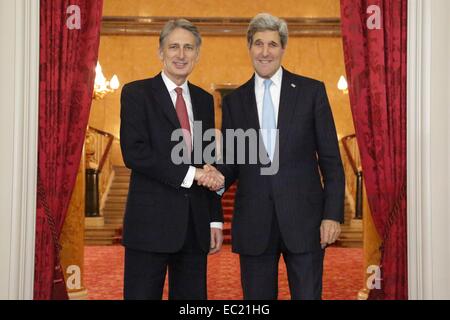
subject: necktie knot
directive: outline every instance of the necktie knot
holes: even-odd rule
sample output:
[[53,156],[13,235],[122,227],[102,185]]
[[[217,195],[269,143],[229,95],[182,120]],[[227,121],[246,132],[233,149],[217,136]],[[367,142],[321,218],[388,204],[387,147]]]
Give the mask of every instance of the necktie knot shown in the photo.
[[265,89],[271,88],[270,87],[272,83],[273,83],[271,79],[265,79],[264,82]]
[[175,91],[177,94],[178,95],[182,95],[183,89],[181,87],[177,87],[176,86]]

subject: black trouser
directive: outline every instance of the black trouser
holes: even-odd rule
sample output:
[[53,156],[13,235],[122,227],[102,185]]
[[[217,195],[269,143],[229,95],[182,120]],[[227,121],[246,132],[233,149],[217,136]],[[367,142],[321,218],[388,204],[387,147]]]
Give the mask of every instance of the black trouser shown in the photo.
[[207,275],[207,254],[200,247],[196,235],[191,214],[190,215],[186,239],[183,247],[179,252],[173,253],[155,253],[133,250],[126,247],[125,252],[124,289],[124,299],[129,300],[161,300],[162,297],[167,268],[169,276],[169,300],[205,300],[207,296],[206,273]]
[[274,214],[268,248],[261,256],[240,255],[241,281],[245,300],[276,300],[278,296],[278,266],[281,253],[285,261],[287,270],[291,299],[296,300],[320,300],[322,293],[322,282],[324,250],[320,250],[313,252],[295,254],[288,251],[282,239],[277,220],[276,215]]

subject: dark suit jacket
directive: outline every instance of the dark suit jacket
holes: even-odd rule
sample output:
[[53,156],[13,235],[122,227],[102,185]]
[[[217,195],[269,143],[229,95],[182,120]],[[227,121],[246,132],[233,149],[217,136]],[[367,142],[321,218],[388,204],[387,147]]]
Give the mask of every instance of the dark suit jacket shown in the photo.
[[[323,82],[318,81],[293,74],[283,69],[283,73],[278,120],[279,138],[279,159],[279,170],[274,176],[261,175],[262,164],[259,160],[257,164],[247,164],[220,165],[219,170],[224,174],[227,188],[238,178],[238,183],[232,227],[232,237],[233,251],[241,254],[258,255],[263,253],[268,244],[272,218],[276,214],[281,234],[288,250],[294,253],[306,252],[320,249],[320,226],[322,219],[330,219],[343,222],[345,180],[334,122]],[[255,83],[253,78],[223,99],[223,124],[224,146],[227,145],[225,129],[260,129],[254,89]],[[226,159],[228,151],[225,147],[222,155]],[[247,144],[245,150],[247,160],[249,148]],[[257,147],[264,148],[264,143]],[[323,179],[322,185],[319,168]]]
[[[123,243],[126,247],[152,252],[175,252],[181,249],[184,243],[188,223],[189,209],[191,211],[199,243],[205,252],[209,251],[210,239],[210,221],[223,222],[219,196],[204,188],[198,187],[195,181],[190,189],[182,188],[181,184],[188,171],[189,164],[175,165],[171,159],[171,153],[174,146],[180,142],[171,141],[172,132],[181,127],[171,98],[160,73],[156,77],[127,84],[123,88],[121,98],[121,124],[120,133],[122,154],[126,166],[132,170],[129,191],[124,220]],[[202,121],[203,131],[214,127],[214,109],[212,96],[200,88],[189,83],[189,88],[195,121]],[[207,145],[203,143],[202,150]]]

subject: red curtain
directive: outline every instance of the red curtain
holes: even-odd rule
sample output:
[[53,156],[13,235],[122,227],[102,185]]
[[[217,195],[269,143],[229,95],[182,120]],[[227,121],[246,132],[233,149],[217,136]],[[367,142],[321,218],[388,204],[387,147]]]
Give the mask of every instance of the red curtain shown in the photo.
[[68,299],[62,270],[60,270],[58,241],[69,204],[79,166],[90,109],[95,75],[95,66],[97,61],[103,0],[40,0],[40,63],[38,161],[38,181],[35,261],[34,299]]
[[[342,29],[346,69],[348,78],[350,99],[357,139],[360,150],[369,204],[377,231],[382,236],[381,259],[381,288],[371,290],[369,299],[407,299],[406,198],[406,102],[407,0],[341,0]],[[380,28],[376,29],[377,8],[379,8]]]

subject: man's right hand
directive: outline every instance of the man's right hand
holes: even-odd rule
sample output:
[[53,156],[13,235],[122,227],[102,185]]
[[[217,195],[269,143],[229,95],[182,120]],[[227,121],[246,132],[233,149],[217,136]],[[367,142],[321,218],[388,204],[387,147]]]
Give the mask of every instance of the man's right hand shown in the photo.
[[195,177],[194,178],[198,185],[206,187],[212,191],[216,191],[222,189],[225,181],[224,177],[217,169],[210,165],[206,165],[202,168],[196,168]]

